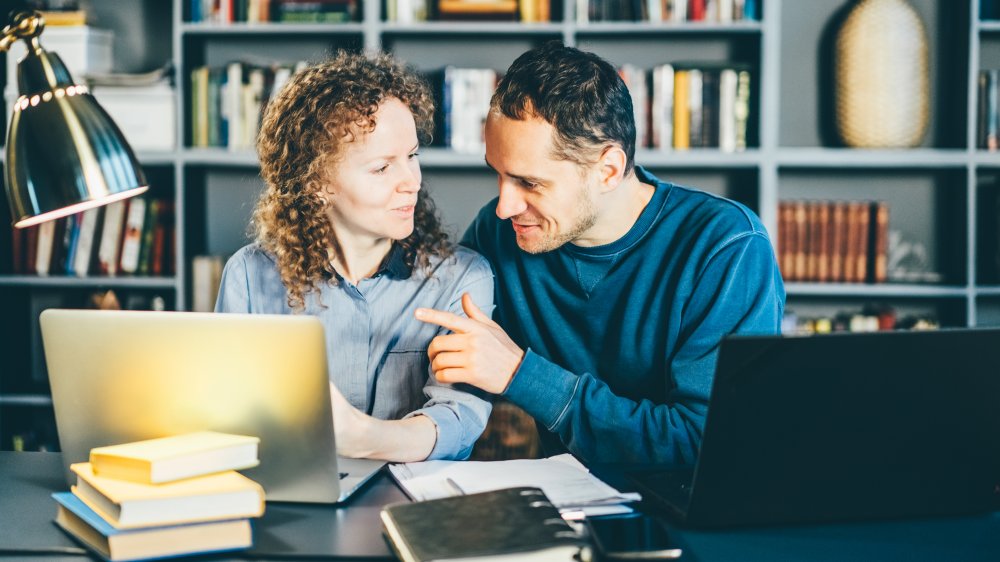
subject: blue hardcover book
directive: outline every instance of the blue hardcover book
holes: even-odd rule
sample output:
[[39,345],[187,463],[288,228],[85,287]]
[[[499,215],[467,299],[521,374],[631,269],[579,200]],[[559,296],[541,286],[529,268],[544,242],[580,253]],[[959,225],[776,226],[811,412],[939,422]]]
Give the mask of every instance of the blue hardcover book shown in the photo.
[[248,519],[229,520],[125,530],[117,529],[98,515],[72,493],[62,492],[51,494],[59,505],[55,523],[75,539],[106,560],[115,561],[149,560],[201,553],[244,549],[252,546],[252,528]]

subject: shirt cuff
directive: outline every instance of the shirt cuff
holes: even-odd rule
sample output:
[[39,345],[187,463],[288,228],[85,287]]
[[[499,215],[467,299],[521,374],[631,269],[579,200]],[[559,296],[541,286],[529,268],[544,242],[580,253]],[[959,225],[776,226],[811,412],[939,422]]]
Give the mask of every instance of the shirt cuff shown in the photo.
[[523,409],[546,427],[550,431],[554,431],[564,418],[580,382],[579,376],[553,363],[534,352],[529,348],[503,395],[507,399]]
[[462,443],[463,428],[453,411],[443,405],[435,405],[412,412],[404,417],[404,419],[419,415],[423,415],[432,421],[436,427],[436,439],[433,449],[425,460],[463,460],[468,457],[471,452],[471,444],[467,447]]

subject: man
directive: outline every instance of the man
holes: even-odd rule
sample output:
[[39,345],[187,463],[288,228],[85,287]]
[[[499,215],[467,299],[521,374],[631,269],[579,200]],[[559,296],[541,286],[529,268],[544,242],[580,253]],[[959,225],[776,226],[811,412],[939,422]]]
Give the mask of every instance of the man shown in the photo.
[[523,54],[512,65],[494,93],[486,126],[486,162],[498,175],[499,197],[482,209],[462,241],[489,259],[496,273],[496,323],[477,309],[468,294],[462,300],[468,319],[442,311],[419,309],[416,318],[449,328],[455,333],[435,338],[428,349],[435,375],[440,382],[470,384],[506,398],[532,415],[540,427],[543,446],[549,454],[561,445],[587,462],[694,464],[699,448],[719,344],[727,333],[777,333],[784,305],[784,288],[770,242],[760,220],[742,205],[719,197],[663,182],[634,165],[635,126],[629,93],[613,66],[598,57],[554,42]]

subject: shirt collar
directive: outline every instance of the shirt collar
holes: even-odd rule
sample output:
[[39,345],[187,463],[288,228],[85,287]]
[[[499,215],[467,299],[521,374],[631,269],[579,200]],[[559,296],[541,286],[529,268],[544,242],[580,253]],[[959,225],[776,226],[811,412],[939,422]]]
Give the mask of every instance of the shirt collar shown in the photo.
[[399,243],[393,243],[389,252],[379,267],[374,276],[377,277],[384,274],[397,279],[408,279],[412,273],[412,266],[408,264],[405,259],[405,251]]

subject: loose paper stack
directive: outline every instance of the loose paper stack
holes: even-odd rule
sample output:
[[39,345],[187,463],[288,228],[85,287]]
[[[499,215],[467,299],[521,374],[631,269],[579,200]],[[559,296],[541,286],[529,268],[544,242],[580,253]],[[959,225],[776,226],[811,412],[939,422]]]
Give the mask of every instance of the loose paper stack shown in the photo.
[[417,501],[517,487],[534,486],[542,489],[545,494],[560,511],[582,511],[589,516],[631,512],[631,508],[624,504],[642,499],[635,493],[621,493],[592,474],[570,453],[542,459],[526,459],[482,462],[456,461],[430,461],[390,465],[390,472],[409,496]]

